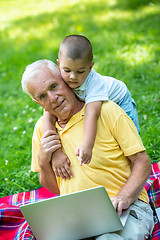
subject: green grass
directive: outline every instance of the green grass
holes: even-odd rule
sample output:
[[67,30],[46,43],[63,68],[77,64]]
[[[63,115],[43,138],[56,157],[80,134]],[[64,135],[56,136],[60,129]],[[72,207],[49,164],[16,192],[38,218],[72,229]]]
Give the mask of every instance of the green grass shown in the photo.
[[141,136],[147,151],[152,161],[156,161],[160,160],[160,82],[160,63],[159,59],[160,53],[160,5],[159,1],[137,0],[130,1],[126,0],[91,0],[72,0],[68,1],[62,0],[28,0],[24,1],[0,0],[0,62],[0,134],[1,141],[0,154],[0,197],[23,191],[27,191],[40,186],[38,180],[38,173],[30,173],[31,151],[31,142],[32,134],[35,122],[41,115],[43,110],[31,100],[27,95],[22,92],[20,83],[22,74],[26,66],[36,60],[44,58],[56,61],[58,49],[61,41],[66,35],[73,34],[82,34],[89,38],[93,45],[95,66],[94,67],[98,72],[104,75],[112,76],[126,83],[136,101],[141,131]]

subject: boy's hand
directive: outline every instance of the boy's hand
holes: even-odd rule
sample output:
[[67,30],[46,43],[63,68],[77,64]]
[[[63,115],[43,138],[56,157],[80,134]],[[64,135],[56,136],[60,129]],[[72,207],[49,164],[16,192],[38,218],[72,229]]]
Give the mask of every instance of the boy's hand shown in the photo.
[[64,179],[70,179],[72,177],[72,173],[70,169],[70,164],[71,164],[69,159],[68,158],[65,153],[63,153],[61,149],[58,149],[57,151],[53,153],[52,158],[52,165],[54,169],[54,171],[57,176],[58,177],[62,177]]
[[81,166],[83,165],[81,164],[89,164],[91,160],[92,156],[92,148],[85,146],[83,144],[76,149],[76,153],[75,153],[78,158],[79,161]]

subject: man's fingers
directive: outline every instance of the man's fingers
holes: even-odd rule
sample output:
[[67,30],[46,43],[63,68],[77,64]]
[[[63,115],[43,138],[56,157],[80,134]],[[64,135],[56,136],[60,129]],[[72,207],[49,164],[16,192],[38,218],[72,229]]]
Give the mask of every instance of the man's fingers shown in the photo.
[[48,137],[52,135],[53,136],[57,139],[59,139],[58,134],[57,135],[56,131],[52,130],[48,130],[44,132],[43,137]]
[[118,204],[117,208],[117,212],[119,216],[122,214],[122,210],[124,209],[123,206],[124,208],[123,203],[121,200]]
[[52,152],[53,152],[59,149],[60,147],[61,149],[61,145],[62,144],[58,143],[54,145],[52,145],[47,149]]
[[41,138],[41,144],[44,146],[49,146],[55,144],[60,143],[60,140],[59,139],[55,139],[55,138],[51,136],[47,138]]
[[111,198],[112,203],[117,212],[119,216],[121,215],[123,210],[127,209],[129,206],[128,202],[120,199],[117,199],[113,197],[114,198]]

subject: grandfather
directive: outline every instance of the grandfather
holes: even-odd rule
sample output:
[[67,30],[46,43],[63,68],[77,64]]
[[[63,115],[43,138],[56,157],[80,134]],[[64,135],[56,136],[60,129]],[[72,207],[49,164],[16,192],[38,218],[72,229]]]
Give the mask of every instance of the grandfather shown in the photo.
[[[65,194],[90,188],[103,185],[106,189],[118,214],[121,214],[122,210],[126,209],[130,206],[136,213],[136,217],[129,215],[127,222],[124,229],[117,233],[105,234],[94,238],[98,240],[105,239],[132,239],[136,240],[147,239],[153,228],[153,220],[152,211],[148,203],[147,193],[143,187],[151,171],[151,163],[135,126],[131,120],[121,108],[114,103],[110,101],[103,103],[97,126],[97,134],[91,164],[80,166],[78,159],[75,155],[75,150],[81,143],[83,139],[83,134],[84,114],[85,106],[84,102],[78,100],[70,88],[65,84],[60,75],[59,69],[53,62],[46,60],[38,60],[27,67],[22,78],[22,87],[25,92],[30,95],[32,99],[57,118],[57,122],[56,126],[59,136],[54,131],[50,130],[43,134],[43,118],[41,117],[36,124],[33,136],[32,155],[32,171],[40,171],[40,181],[42,185],[46,187],[55,194]],[[62,145],[63,150],[70,159],[70,164],[66,164],[64,168],[69,168],[73,174],[71,179],[56,178],[51,162],[51,155]]]

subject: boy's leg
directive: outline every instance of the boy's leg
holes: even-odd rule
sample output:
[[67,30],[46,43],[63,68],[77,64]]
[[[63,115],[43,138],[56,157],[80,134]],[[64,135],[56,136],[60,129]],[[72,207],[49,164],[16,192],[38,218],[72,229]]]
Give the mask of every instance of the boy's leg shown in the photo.
[[140,133],[139,126],[138,116],[136,108],[136,105],[134,99],[132,98],[130,92],[129,93],[129,89],[123,98],[122,98],[120,102],[117,103],[127,114],[132,120],[134,123],[139,133]]

